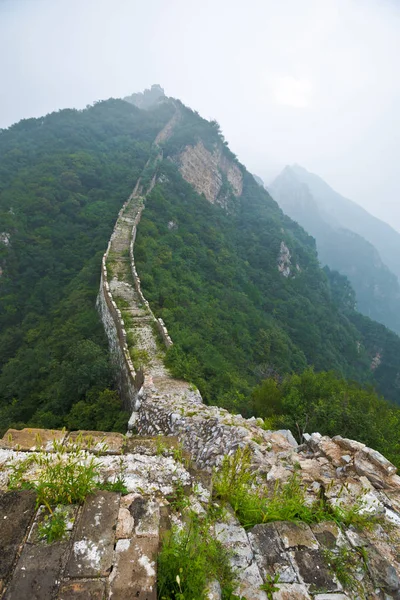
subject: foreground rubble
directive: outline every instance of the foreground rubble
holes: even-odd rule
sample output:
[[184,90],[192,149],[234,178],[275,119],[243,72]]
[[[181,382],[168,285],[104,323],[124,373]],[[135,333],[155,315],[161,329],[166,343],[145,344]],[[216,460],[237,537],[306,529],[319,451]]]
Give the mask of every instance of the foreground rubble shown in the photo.
[[[164,533],[173,523],[180,524],[190,509],[200,514],[206,511],[210,502],[210,473],[189,463],[189,456],[174,437],[144,438],[94,432],[73,432],[26,429],[21,431],[9,430],[0,442],[0,587],[3,600],[41,599],[76,600],[130,599],[156,600],[156,559]],[[306,490],[306,500],[311,503],[323,493],[327,504],[349,506],[359,503],[361,511],[381,519],[369,529],[357,530],[354,526],[342,527],[331,521],[313,524],[286,522],[263,523],[245,531],[231,510],[226,510],[214,524],[214,536],[230,551],[230,562],[237,576],[237,594],[247,600],[267,600],[267,592],[260,589],[261,585],[275,579],[278,589],[271,594],[275,600],[338,600],[362,598],[387,600],[400,598],[400,481],[395,468],[378,453],[356,442],[338,437],[332,439],[313,434],[302,447],[286,432],[264,432],[253,455],[253,466],[260,485],[268,489],[297,473]],[[87,457],[95,456],[101,464],[100,470],[102,481],[115,481],[120,475],[125,481],[126,495],[99,489],[82,505],[69,507],[67,532],[63,540],[49,544],[38,537],[38,525],[43,519],[43,507],[36,508],[35,492],[28,490],[7,490],[12,469],[36,451],[54,452],[53,439],[67,450],[79,442]],[[336,557],[351,557],[352,589],[344,589],[334,568]],[[177,489],[183,490],[189,499],[183,513],[173,509],[173,499]],[[210,584],[209,599],[220,599],[218,582]]]

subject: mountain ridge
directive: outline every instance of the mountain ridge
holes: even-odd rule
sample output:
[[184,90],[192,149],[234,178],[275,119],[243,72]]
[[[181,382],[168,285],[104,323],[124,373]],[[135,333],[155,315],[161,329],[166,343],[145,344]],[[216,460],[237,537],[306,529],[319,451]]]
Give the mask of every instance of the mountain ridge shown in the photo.
[[331,218],[329,212],[325,210],[325,205],[316,192],[312,193],[307,183],[300,179],[297,174],[300,168],[294,169],[288,165],[269,187],[272,194],[286,213],[299,223],[312,235],[316,238],[319,258],[321,262],[347,276],[356,291],[357,305],[361,313],[382,323],[400,334],[400,285],[396,275],[389,270],[382,260],[376,248],[363,237]]

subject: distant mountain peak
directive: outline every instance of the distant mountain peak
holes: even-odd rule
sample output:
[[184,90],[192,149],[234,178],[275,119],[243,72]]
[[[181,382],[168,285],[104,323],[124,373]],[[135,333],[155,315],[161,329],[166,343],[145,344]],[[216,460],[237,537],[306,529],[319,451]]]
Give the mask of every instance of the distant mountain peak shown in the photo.
[[158,102],[166,97],[164,90],[159,84],[153,84],[150,89],[146,89],[142,92],[138,92],[124,98],[124,100],[137,106],[137,108],[144,109],[148,109],[158,104]]

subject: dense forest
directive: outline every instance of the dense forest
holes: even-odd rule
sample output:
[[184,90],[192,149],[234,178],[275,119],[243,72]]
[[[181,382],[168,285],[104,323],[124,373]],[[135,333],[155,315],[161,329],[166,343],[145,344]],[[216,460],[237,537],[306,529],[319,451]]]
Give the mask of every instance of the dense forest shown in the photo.
[[127,413],[121,410],[121,402],[113,388],[114,380],[110,367],[106,339],[95,306],[99,283],[101,256],[107,245],[118,211],[133,187],[147,160],[153,139],[170,116],[171,108],[165,105],[154,111],[144,112],[121,100],[109,100],[82,111],[64,110],[39,119],[25,120],[0,133],[0,267],[0,429],[4,431],[9,426],[35,425],[45,427],[116,429],[126,430]]

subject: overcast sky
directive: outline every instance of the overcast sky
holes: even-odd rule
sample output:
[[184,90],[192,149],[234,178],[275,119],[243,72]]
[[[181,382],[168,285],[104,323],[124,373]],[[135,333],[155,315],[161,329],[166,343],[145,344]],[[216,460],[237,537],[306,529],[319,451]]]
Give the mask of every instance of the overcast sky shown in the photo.
[[268,183],[285,164],[298,163],[321,176],[338,191],[362,205],[400,230],[400,177],[399,172],[400,112],[400,0],[141,0],[0,0],[0,127],[5,127],[22,118],[41,115],[65,107],[83,107],[95,100],[123,96],[157,83],[164,87],[167,95],[178,97],[205,117],[218,119],[232,149],[251,171],[259,175]]

